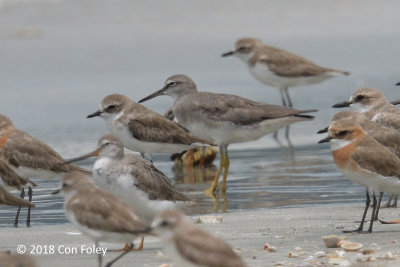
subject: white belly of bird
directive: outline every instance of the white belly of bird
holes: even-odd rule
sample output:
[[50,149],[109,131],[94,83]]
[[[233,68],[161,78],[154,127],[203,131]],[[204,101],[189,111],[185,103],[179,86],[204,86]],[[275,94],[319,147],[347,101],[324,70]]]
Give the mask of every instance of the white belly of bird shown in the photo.
[[288,87],[305,85],[317,83],[321,82],[329,78],[336,76],[338,74],[332,73],[325,73],[320,75],[314,76],[289,77],[280,76],[271,71],[266,64],[258,63],[253,66],[250,66],[250,71],[257,79],[263,83],[271,86],[280,88],[283,87]]
[[79,231],[93,240],[99,242],[124,243],[128,243],[132,242],[136,237],[137,239],[137,235],[126,233],[122,233],[112,232],[95,229],[88,228],[88,227],[79,223],[75,216],[73,212],[69,211],[66,211],[66,216],[68,219]]
[[169,154],[181,152],[191,148],[196,147],[196,144],[191,145],[177,144],[165,143],[161,143],[146,141],[141,141],[133,137],[132,133],[128,129],[127,127],[119,123],[111,123],[113,124],[108,124],[109,130],[120,138],[124,146],[125,147],[131,150],[143,153],[169,153]]
[[364,186],[373,191],[378,192],[384,192],[391,193],[395,194],[400,193],[400,179],[396,177],[388,177],[368,171],[359,172],[357,171],[341,170],[342,174],[354,182]]
[[151,223],[155,216],[162,210],[171,209],[175,207],[175,203],[171,201],[151,200],[149,199],[147,194],[136,187],[133,179],[130,174],[124,174],[122,169],[121,172],[112,171],[112,160],[105,158],[101,158],[95,162],[93,172],[93,179],[96,184],[105,190],[117,197],[123,199],[126,203],[130,205],[132,209],[139,218],[146,221],[147,223]]
[[193,135],[207,140],[212,141],[218,144],[226,144],[239,143],[251,141],[256,140],[270,133],[276,132],[278,130],[291,124],[287,121],[283,120],[265,120],[258,123],[247,125],[236,125],[231,123],[225,122],[218,123],[216,127],[213,126],[211,127],[201,121],[193,122],[184,125]]

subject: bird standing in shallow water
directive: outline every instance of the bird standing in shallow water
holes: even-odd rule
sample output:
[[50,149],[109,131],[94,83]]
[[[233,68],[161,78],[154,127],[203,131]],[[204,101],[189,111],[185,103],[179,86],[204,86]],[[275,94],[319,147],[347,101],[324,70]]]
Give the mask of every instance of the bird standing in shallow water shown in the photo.
[[214,196],[214,192],[217,187],[220,174],[224,171],[221,190],[226,193],[226,181],[230,162],[227,149],[229,144],[245,142],[258,139],[267,134],[271,133],[296,122],[313,120],[313,116],[305,115],[304,113],[312,112],[316,110],[298,110],[286,107],[257,102],[234,95],[213,93],[211,92],[198,92],[196,84],[188,76],[179,74],[169,77],[166,81],[162,89],[146,97],[138,102],[140,103],[161,95],[170,95],[174,100],[173,113],[177,117],[178,121],[194,135],[218,144],[220,151],[220,167],[210,187],[206,192],[210,196]]

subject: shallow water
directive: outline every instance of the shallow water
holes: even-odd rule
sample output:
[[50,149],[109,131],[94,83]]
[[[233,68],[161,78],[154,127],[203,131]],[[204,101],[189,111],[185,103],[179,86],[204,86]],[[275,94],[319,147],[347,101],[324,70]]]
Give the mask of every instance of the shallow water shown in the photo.
[[[157,155],[153,157],[156,166],[172,179],[177,187],[196,200],[196,204],[184,208],[185,212],[192,214],[202,214],[215,211],[222,212],[226,209],[227,212],[243,209],[270,208],[281,208],[302,205],[317,205],[335,203],[349,203],[362,202],[364,197],[364,189],[345,178],[338,172],[332,160],[328,145],[312,145],[308,146],[296,147],[293,153],[282,149],[243,150],[230,151],[231,165],[228,178],[228,191],[226,195],[226,200],[222,197],[216,202],[202,194],[208,186],[216,169],[216,166],[208,166],[205,171],[195,172],[196,182],[192,181],[186,176],[182,177],[182,171],[176,170],[174,163],[170,161],[168,156]],[[58,224],[67,222],[62,208],[63,200],[61,196],[51,194],[59,185],[59,181],[37,181],[41,186],[34,190],[33,200],[37,206],[32,213],[32,225],[51,224]],[[0,211],[0,226],[8,226],[12,224],[16,209],[12,207],[3,207]],[[91,168],[93,161],[84,161],[82,166]],[[25,214],[24,209],[19,223],[24,226]],[[218,158],[213,162],[218,165]],[[204,176],[204,172],[209,174]]]
[[[270,136],[256,141],[230,146],[231,165],[228,180],[227,211],[268,207],[286,207],[296,205],[320,205],[326,203],[363,202],[364,190],[346,179],[338,172],[331,158],[328,146],[315,144],[321,137],[314,132],[328,125],[332,115],[337,112],[331,105],[347,99],[354,89],[361,86],[373,86],[381,89],[390,100],[399,99],[399,88],[393,85],[400,80],[398,69],[400,58],[398,51],[400,17],[398,13],[398,0],[385,1],[377,5],[375,1],[355,0],[311,1],[251,1],[245,5],[240,1],[214,1],[208,0],[188,2],[183,0],[160,1],[150,0],[85,0],[73,1],[51,0],[0,0],[0,112],[10,117],[17,127],[48,143],[64,157],[69,158],[92,150],[100,136],[107,131],[102,119],[85,119],[86,115],[96,110],[102,97],[112,93],[123,93],[136,101],[160,88],[167,77],[176,73],[186,73],[194,79],[200,90],[234,94],[264,102],[281,104],[278,90],[261,84],[252,77],[244,64],[237,58],[220,58],[221,53],[231,49],[235,40],[245,36],[254,36],[268,43],[302,55],[320,65],[350,71],[350,76],[333,78],[323,83],[289,89],[296,108],[303,109],[317,108],[314,122],[299,123],[291,127],[291,138],[296,147],[293,155],[279,148]],[[37,205],[32,214],[32,225],[66,223],[62,208],[62,197],[49,195],[59,184],[54,181],[40,181],[40,187],[34,191],[34,200]],[[190,213],[205,213],[216,208],[216,204],[202,193],[210,182],[188,183],[166,155],[154,155],[154,163],[183,190],[198,200],[197,204],[185,210]],[[173,104],[169,97],[161,97],[145,103],[146,106],[162,114]],[[0,211],[0,226],[10,226],[15,212],[14,208],[2,207]],[[85,161],[82,165],[91,169],[93,161]],[[224,210],[224,200],[220,199],[219,211]],[[207,177],[211,177],[215,167],[207,170]]]

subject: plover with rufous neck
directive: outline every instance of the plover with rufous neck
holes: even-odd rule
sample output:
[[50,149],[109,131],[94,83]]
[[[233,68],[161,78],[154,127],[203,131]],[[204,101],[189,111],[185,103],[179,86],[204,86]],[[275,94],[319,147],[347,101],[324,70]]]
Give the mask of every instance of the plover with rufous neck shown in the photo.
[[369,191],[373,191],[373,208],[370,225],[367,232],[372,233],[373,222],[376,217],[376,210],[377,204],[375,192],[380,192],[380,200],[383,192],[395,194],[400,193],[400,159],[393,153],[373,138],[367,135],[361,126],[353,121],[343,120],[333,121],[329,128],[329,136],[318,143],[330,142],[332,154],[334,160],[338,168],[344,176],[366,188],[367,199],[366,204],[361,222],[358,228],[353,231],[360,232],[363,230],[363,226],[367,210],[369,206]]

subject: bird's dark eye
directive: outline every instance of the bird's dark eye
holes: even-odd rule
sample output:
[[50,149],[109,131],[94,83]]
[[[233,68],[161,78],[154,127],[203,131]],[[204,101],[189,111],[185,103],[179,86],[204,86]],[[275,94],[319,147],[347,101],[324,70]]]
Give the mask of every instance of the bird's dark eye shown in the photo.
[[361,100],[365,98],[365,96],[363,95],[359,95],[355,98],[358,100]]
[[341,130],[338,134],[338,136],[344,136],[348,134],[348,131],[346,130],[342,131]]
[[240,47],[236,50],[239,52],[245,52],[249,50],[251,48],[247,47],[243,46],[244,47]]
[[174,81],[169,81],[168,84],[168,86],[172,87],[176,85],[176,82]]
[[63,183],[62,186],[63,188],[68,186],[68,184],[67,183]]
[[160,226],[168,226],[169,224],[169,222],[165,220],[161,222]]
[[107,111],[111,111],[115,109],[116,107],[116,105],[111,105],[106,108]]

